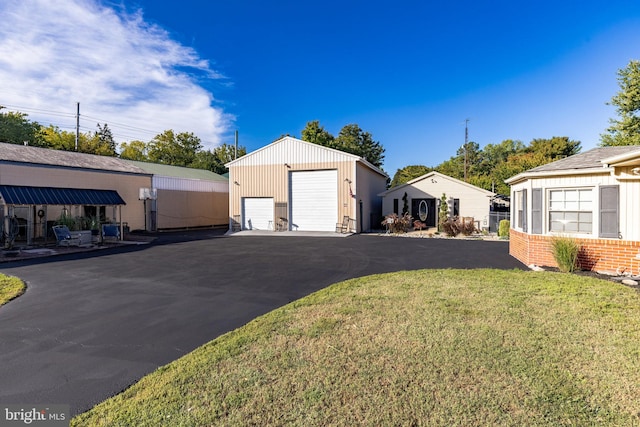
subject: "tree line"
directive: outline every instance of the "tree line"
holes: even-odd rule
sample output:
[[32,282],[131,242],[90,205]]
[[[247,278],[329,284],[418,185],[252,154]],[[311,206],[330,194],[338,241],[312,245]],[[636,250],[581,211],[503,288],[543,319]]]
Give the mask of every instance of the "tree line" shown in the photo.
[[[223,144],[211,150],[205,150],[199,137],[189,132],[176,133],[172,130],[166,130],[147,142],[136,140],[117,144],[108,125],[98,123],[94,132],[79,133],[76,150],[76,132],[64,131],[53,125],[45,127],[37,122],[29,120],[27,114],[19,112],[3,112],[0,105],[0,142],[34,146],[38,147],[106,156],[118,157],[126,159],[209,170],[222,175],[228,171],[224,164],[234,159],[236,153],[233,145]],[[246,155],[246,148],[239,145],[237,156]]]
[[[488,144],[481,150],[476,142],[470,142],[458,150],[455,156],[434,167],[419,165],[411,165],[397,170],[391,182],[391,186],[396,186],[434,170],[459,179],[466,177],[468,182],[479,187],[505,195],[509,195],[509,186],[505,184],[504,180],[532,168],[539,166],[579,153],[581,149],[581,142],[571,140],[565,136],[546,139],[534,139],[527,146],[520,141],[505,140],[498,144]],[[640,60],[631,60],[626,67],[618,70],[618,82],[620,89],[611,99],[608,105],[614,106],[617,117],[610,119],[610,125],[600,137],[600,146],[640,145]]]
[[469,142],[458,149],[456,155],[436,166],[411,165],[397,170],[390,184],[392,187],[403,184],[413,179],[432,171],[436,171],[454,178],[462,180],[466,177],[466,182],[476,186],[500,194],[509,195],[509,186],[503,182],[508,178],[532,168],[578,153],[582,147],[580,141],[574,141],[565,136],[546,139],[534,139],[528,145],[516,140],[505,140],[497,144],[487,144],[482,150],[476,142]]
[[[53,125],[46,127],[28,119],[26,114],[18,112],[3,112],[0,105],[0,141],[17,144],[27,143],[32,146],[110,156],[117,156],[126,159],[205,169],[218,173],[227,173],[224,164],[234,159],[234,147],[226,143],[211,150],[204,150],[200,138],[189,132],[176,133],[172,130],[167,130],[147,142],[137,140],[117,145],[107,124],[98,123],[96,131],[79,134],[77,150],[75,133],[64,131]],[[525,145],[522,141],[508,139],[496,144],[488,144],[482,150],[476,142],[468,142],[449,159],[436,166],[410,165],[397,170],[390,183],[391,187],[403,184],[432,170],[459,179],[465,179],[471,184],[504,195],[509,195],[509,188],[503,180],[532,168],[579,153],[581,149],[581,142],[572,140],[566,136],[555,136],[548,139],[534,139]],[[631,60],[626,67],[618,71],[618,82],[620,89],[608,104],[614,106],[618,118],[610,119],[610,125],[601,136],[600,146],[631,145],[640,145],[640,60]],[[345,125],[335,137],[316,120],[307,123],[300,136],[303,140],[357,155],[379,168],[383,165],[385,149],[381,143],[374,140],[372,134],[362,129],[356,124]],[[246,147],[239,146],[237,156],[246,155]]]

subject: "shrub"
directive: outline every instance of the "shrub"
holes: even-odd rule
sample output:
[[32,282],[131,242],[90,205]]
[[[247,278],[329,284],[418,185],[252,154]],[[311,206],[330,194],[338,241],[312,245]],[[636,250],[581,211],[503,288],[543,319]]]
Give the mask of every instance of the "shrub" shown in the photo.
[[502,238],[508,238],[509,236],[510,225],[510,221],[505,219],[504,219],[499,222],[498,236]]
[[457,221],[452,218],[445,219],[447,220],[441,222],[441,230],[448,235],[452,237],[456,237],[460,232],[460,225]]
[[441,227],[444,232],[450,236],[454,237],[461,233],[466,236],[469,236],[477,231],[475,225],[474,221],[466,221],[465,222],[463,218],[456,217],[452,218],[449,218],[445,221],[441,223]]
[[573,239],[565,237],[556,237],[552,239],[552,252],[559,269],[563,272],[574,272],[577,268],[578,255],[580,251],[580,245]]

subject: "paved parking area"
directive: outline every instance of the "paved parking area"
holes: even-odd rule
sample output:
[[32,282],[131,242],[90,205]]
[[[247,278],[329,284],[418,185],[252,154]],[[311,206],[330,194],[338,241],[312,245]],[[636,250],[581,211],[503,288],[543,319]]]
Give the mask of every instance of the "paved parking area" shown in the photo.
[[508,255],[508,242],[474,241],[451,239],[415,239],[365,235],[357,235],[339,239],[291,236],[287,238],[264,236],[225,237],[217,230],[163,234],[151,245],[119,247],[106,250],[0,264],[0,272],[20,277],[28,283],[27,293],[0,309],[0,403],[50,403],[69,404],[74,415],[125,389],[146,374],[226,332],[239,327],[258,316],[341,280],[376,273],[427,268],[526,268]]

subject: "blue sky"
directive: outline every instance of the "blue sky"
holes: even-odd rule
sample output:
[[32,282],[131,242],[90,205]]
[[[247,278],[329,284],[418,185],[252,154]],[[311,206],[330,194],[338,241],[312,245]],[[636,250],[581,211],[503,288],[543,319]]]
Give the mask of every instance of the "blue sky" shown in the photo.
[[308,120],[317,120],[336,136],[343,125],[357,123],[386,147],[384,168],[391,176],[399,168],[412,164],[434,166],[454,155],[464,141],[464,120],[469,119],[469,139],[482,146],[514,138],[527,143],[532,139],[565,136],[582,141],[583,150],[596,146],[615,110],[605,104],[618,89],[615,73],[632,59],[640,59],[640,1],[491,1],[423,2],[340,1],[307,2],[293,1],[130,1],[60,0],[52,7],[47,0],[5,0],[0,9],[0,75],[0,104],[27,112],[33,120],[69,127],[77,102],[81,102],[81,117],[87,130],[94,129],[96,118],[109,124],[119,142],[136,138],[147,140],[166,129],[196,132],[207,148],[233,140],[233,132],[238,129],[241,143],[252,152],[284,134],[298,136]]

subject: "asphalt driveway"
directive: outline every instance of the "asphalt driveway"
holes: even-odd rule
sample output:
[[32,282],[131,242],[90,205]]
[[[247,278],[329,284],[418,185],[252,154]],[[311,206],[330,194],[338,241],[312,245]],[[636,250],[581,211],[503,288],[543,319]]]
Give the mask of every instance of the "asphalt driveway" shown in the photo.
[[225,237],[214,231],[161,234],[153,245],[117,248],[84,254],[0,264],[0,272],[22,278],[29,285],[26,294],[0,309],[0,403],[35,404],[69,404],[73,415],[82,412],[124,389],[146,374],[226,332],[239,327],[258,316],[341,280],[376,273],[427,268],[525,268],[522,264],[508,255],[508,242],[447,239],[417,239],[362,235],[345,238],[297,237]]

